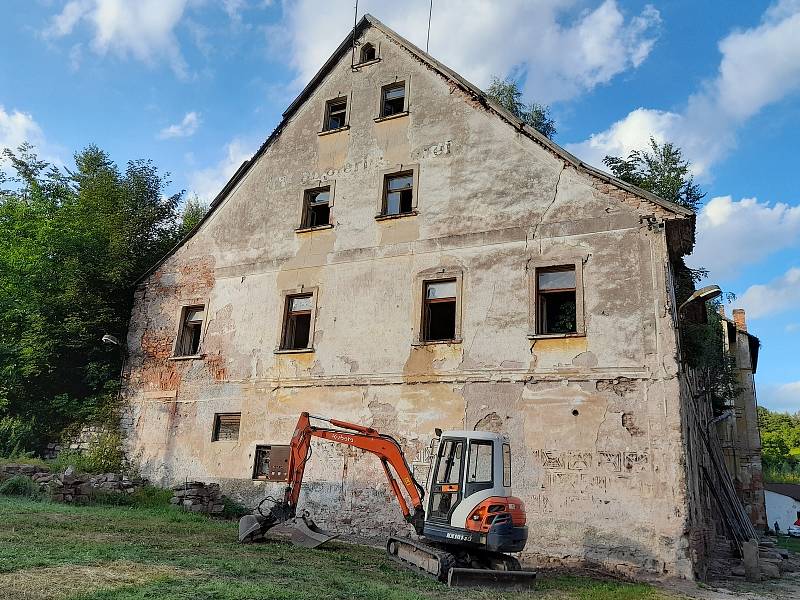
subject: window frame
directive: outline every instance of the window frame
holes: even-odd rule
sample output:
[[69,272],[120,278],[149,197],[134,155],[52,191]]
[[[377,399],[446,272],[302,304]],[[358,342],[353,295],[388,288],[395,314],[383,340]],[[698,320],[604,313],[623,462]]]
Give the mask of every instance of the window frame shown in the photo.
[[[328,229],[333,227],[333,215],[335,180],[329,180],[327,181],[319,181],[317,186],[304,189],[302,198],[300,216],[300,225],[294,230],[298,233],[323,229]],[[306,220],[308,212],[308,197],[310,193],[324,190],[327,189],[329,194],[328,204],[329,210],[329,223],[325,224],[312,226],[306,224]]]
[[[199,299],[182,302],[178,310],[177,323],[177,330],[173,344],[170,360],[186,360],[199,359],[203,357],[203,345],[209,311],[209,300]],[[199,309],[200,307],[204,312],[204,317],[200,329],[198,347],[196,353],[192,354],[178,354],[179,349],[185,325],[185,321],[189,311]]]
[[[212,428],[212,442],[238,442],[241,430],[241,412],[224,412],[222,413],[214,413]],[[238,416],[239,418],[236,435],[236,438],[228,439],[220,439],[219,432],[221,421],[221,417],[229,417],[232,416]]]
[[[358,54],[358,61],[352,66],[356,68],[373,64],[381,60],[380,55],[380,42],[365,41],[359,45]],[[369,45],[374,49],[375,53],[375,57],[371,59],[364,60],[362,55],[364,46]]]
[[[392,79],[382,82],[379,89],[377,108],[377,117],[373,119],[376,123],[406,116],[409,114],[410,100],[410,88],[411,76],[409,74],[402,76],[398,75]],[[404,93],[403,111],[387,116],[383,116],[384,108],[384,90],[391,87],[403,85]]]
[[[278,330],[278,337],[276,347],[274,351],[275,354],[288,354],[307,353],[315,351],[314,342],[314,335],[316,322],[318,297],[318,287],[302,287],[282,291],[281,296],[281,318]],[[288,323],[290,300],[299,296],[310,296],[312,300],[311,304],[308,345],[304,348],[284,348],[283,346],[286,333],[286,327]]]
[[[386,220],[414,216],[418,215],[419,183],[419,164],[414,163],[412,164],[401,164],[392,169],[384,170],[379,173],[381,192],[378,202],[376,220]],[[411,211],[395,214],[387,214],[388,180],[392,178],[404,175],[410,173],[412,177],[412,188]]]
[[[334,133],[349,129],[351,102],[352,98],[351,94],[340,94],[335,97],[327,100],[324,105],[322,127],[318,134],[320,136]],[[333,129],[328,128],[330,113],[330,109],[331,105],[342,101],[346,102],[344,123],[341,127]]]
[[[533,261],[528,264],[529,276],[528,280],[529,292],[529,328],[528,339],[542,339],[555,338],[582,337],[586,335],[585,324],[584,289],[583,265],[586,258],[571,258],[567,259],[542,261]],[[561,269],[566,270],[574,267],[575,277],[576,331],[567,333],[544,333],[540,332],[539,305],[540,295],[538,287],[538,275],[542,272],[552,271]]]
[[[414,313],[416,315],[413,335],[412,346],[424,346],[438,344],[460,344],[463,340],[462,328],[463,314],[463,272],[460,267],[441,267],[430,269],[417,274],[415,284]],[[426,289],[428,283],[435,283],[441,281],[455,281],[456,294],[455,323],[454,338],[450,340],[424,340],[425,327]]]

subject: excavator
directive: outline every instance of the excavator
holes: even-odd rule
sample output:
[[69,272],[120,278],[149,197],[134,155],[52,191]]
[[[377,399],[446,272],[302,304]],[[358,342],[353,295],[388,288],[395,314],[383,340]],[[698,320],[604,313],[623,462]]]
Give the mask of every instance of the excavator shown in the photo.
[[[267,531],[278,525],[288,528],[293,542],[306,547],[316,547],[338,536],[318,528],[307,512],[298,513],[297,508],[306,465],[311,456],[311,441],[314,437],[355,447],[377,456],[405,520],[412,526],[419,539],[391,535],[385,549],[390,558],[408,568],[435,578],[452,586],[490,585],[511,588],[527,588],[535,582],[536,573],[522,570],[519,561],[508,554],[524,550],[528,534],[524,504],[520,499],[511,495],[511,447],[501,434],[478,431],[436,431],[439,447],[431,455],[426,499],[425,489],[418,483],[397,440],[372,428],[339,420],[313,416],[304,411],[299,418],[291,440],[287,471],[288,482],[282,498],[264,497],[253,514],[242,517],[239,523],[239,541],[245,543],[263,540]],[[325,422],[327,426],[312,425],[312,420]]]

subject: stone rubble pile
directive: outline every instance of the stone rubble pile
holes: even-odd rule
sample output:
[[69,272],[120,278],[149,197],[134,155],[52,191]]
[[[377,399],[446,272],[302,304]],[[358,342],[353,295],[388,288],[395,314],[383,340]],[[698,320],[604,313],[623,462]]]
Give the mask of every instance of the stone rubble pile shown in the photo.
[[145,480],[131,479],[124,475],[115,473],[95,474],[77,473],[73,467],[69,467],[62,473],[52,473],[44,467],[22,464],[10,464],[0,466],[0,480],[19,475],[27,476],[40,486],[40,489],[55,501],[69,503],[88,503],[92,495],[97,493],[112,492],[130,494],[146,483]]
[[211,483],[207,484],[199,481],[188,481],[173,487],[173,496],[170,502],[175,505],[180,506],[189,511],[210,514],[219,514],[223,512],[224,508],[223,499],[219,484],[215,483]]

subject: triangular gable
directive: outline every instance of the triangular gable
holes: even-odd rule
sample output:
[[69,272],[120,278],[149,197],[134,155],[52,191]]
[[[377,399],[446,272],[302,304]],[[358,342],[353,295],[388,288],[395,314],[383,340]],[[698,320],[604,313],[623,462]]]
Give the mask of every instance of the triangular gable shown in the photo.
[[482,90],[445,65],[440,62],[371,15],[366,13],[353,30],[344,39],[334,52],[284,112],[280,123],[251,158],[243,163],[211,203],[208,211],[201,221],[164,256],[137,280],[136,285],[150,275],[194,235],[232,190],[245,176],[270,145],[280,134],[292,116],[312,94],[345,54],[351,52],[353,44],[368,26],[374,27],[443,77],[454,83],[497,116],[577,170],[659,207],[674,215],[681,225],[668,231],[671,245],[678,249],[678,254],[688,254],[694,243],[694,230],[695,214],[692,210],[661,198],[652,193],[625,182],[582,161],[521,120],[485,94]]

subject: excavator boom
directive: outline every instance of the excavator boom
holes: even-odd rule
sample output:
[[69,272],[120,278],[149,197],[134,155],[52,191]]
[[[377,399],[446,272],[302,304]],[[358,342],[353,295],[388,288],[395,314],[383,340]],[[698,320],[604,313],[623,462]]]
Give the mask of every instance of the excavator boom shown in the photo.
[[[414,478],[413,474],[397,441],[390,436],[381,434],[372,428],[339,420],[313,416],[304,411],[299,418],[291,440],[287,486],[282,500],[274,504],[266,514],[259,508],[260,517],[250,514],[240,521],[239,541],[249,541],[264,534],[267,530],[281,523],[294,519],[297,531],[292,532],[294,541],[302,543],[294,534],[309,535],[309,543],[301,545],[319,545],[333,536],[317,528],[306,514],[298,519],[296,513],[306,465],[311,455],[311,439],[315,437],[355,447],[378,456],[388,481],[397,500],[404,517],[420,535],[423,530],[425,515],[423,505],[424,490]],[[336,428],[320,427],[311,424],[311,419],[326,422]],[[403,490],[408,497],[406,501]]]

